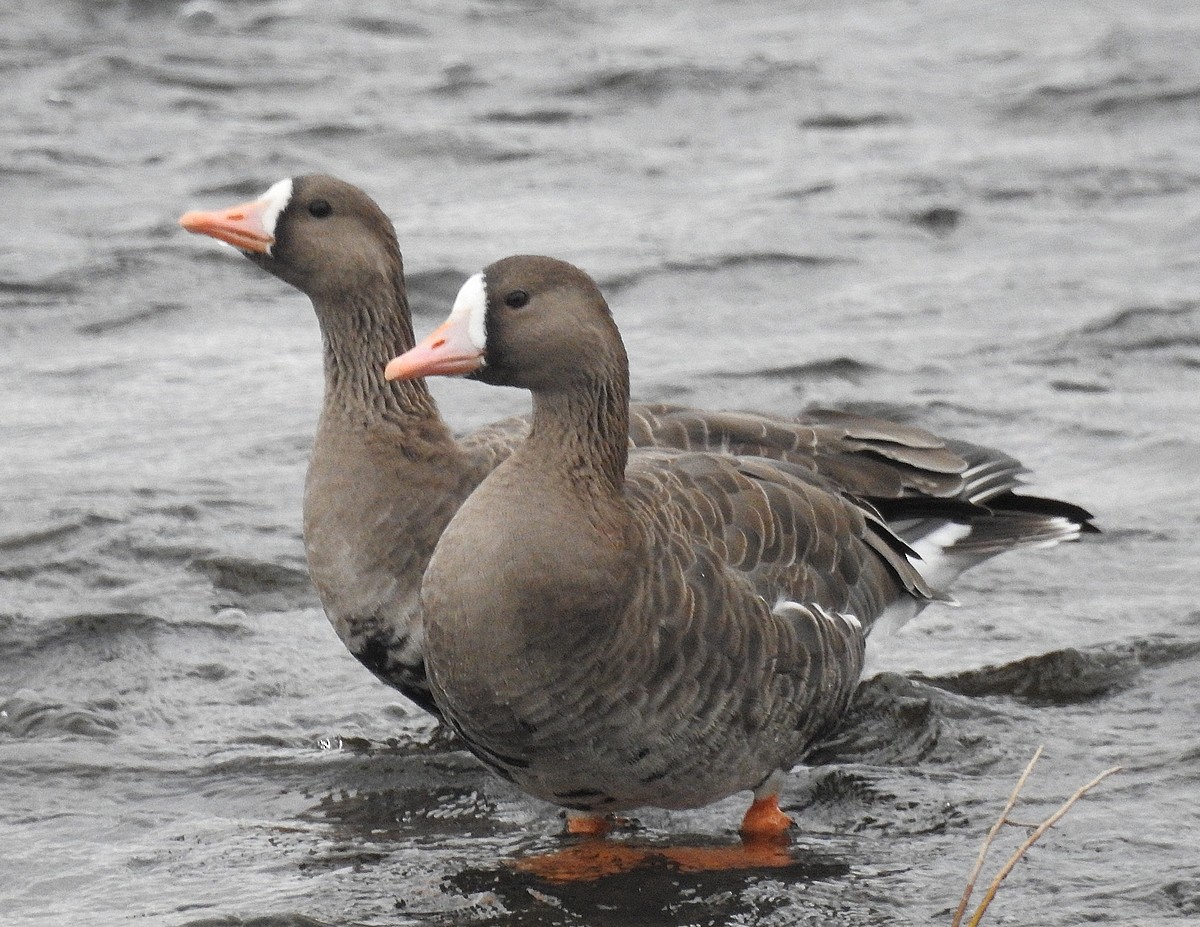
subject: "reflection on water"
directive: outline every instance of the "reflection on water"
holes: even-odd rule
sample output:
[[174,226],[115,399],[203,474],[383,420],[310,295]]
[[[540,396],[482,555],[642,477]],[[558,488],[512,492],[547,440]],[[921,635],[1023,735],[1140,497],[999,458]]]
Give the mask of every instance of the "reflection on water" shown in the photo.
[[[765,917],[790,905],[789,899],[820,884],[825,887],[845,880],[852,868],[834,855],[811,847],[731,844],[694,844],[683,834],[666,846],[590,839],[550,853],[523,856],[490,869],[466,869],[452,876],[448,885],[467,896],[489,891],[508,912],[528,907],[530,897],[546,908],[559,910],[562,923],[572,915],[597,924],[637,924],[736,923],[741,916]],[[536,923],[518,916],[517,923]]]

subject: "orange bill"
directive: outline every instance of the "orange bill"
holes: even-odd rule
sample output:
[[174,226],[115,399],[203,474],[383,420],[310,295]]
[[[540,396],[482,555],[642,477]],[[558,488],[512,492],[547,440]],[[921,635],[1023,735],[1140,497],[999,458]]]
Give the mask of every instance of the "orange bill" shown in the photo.
[[469,334],[469,320],[467,316],[460,314],[451,317],[411,350],[391,360],[386,366],[385,377],[389,380],[409,380],[421,377],[437,375],[465,375],[478,370],[484,366],[484,352],[474,344]]
[[275,237],[265,228],[264,215],[271,206],[267,201],[259,199],[223,210],[211,211],[191,211],[182,216],[179,221],[180,225],[189,232],[208,235],[246,252],[269,254],[271,246],[275,243]]

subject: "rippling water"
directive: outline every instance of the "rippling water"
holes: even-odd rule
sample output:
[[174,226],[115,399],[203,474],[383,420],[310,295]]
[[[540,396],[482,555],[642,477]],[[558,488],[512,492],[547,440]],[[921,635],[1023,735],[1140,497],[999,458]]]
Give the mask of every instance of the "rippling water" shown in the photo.
[[[9,3],[0,12],[0,180],[5,210],[0,236],[0,915],[5,924],[946,924],[980,841],[1036,744],[1047,746],[1019,816],[1037,820],[1102,767],[1127,767],[1072,811],[1009,878],[992,913],[993,924],[1186,923],[1200,918],[1199,750],[1200,566],[1200,8],[1192,2],[698,2],[655,8],[642,3],[222,1]],[[299,526],[301,485],[320,393],[319,337],[306,299],[240,259],[176,228],[182,210],[235,203],[287,174],[329,171],[367,188],[396,221],[422,332],[430,328],[465,275],[508,252],[549,252],[581,264],[602,280],[629,344],[637,398],[790,413],[811,402],[874,411],[1013,452],[1035,470],[1037,488],[1091,507],[1107,533],[1084,544],[1007,556],[964,577],[961,609],[936,608],[873,651],[874,669],[843,732],[789,778],[786,802],[801,823],[791,866],[720,874],[651,868],[583,885],[561,885],[511,865],[562,846],[559,819],[435,738],[430,722],[360,668],[334,639],[307,581]],[[631,840],[658,846],[730,844],[741,807],[736,799],[696,813],[639,813]],[[444,413],[464,429],[522,407],[521,396],[462,382],[437,384]]]

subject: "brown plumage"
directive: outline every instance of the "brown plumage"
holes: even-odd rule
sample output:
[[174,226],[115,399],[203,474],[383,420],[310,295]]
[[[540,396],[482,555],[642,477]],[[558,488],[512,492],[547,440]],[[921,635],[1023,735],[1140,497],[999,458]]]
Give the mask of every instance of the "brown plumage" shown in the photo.
[[[464,286],[449,321],[425,342],[388,365],[388,377],[407,377],[454,366],[475,351],[475,379],[531,390],[534,412],[528,438],[476,488],[443,533],[422,584],[427,660],[435,701],[479,758],[532,794],[589,816],[643,806],[696,807],[748,788],[777,812],[778,771],[791,767],[843,714],[861,673],[866,633],[889,609],[911,615],[937,594],[901,531],[936,554],[948,553],[933,538],[949,524],[949,553],[978,527],[997,541],[1016,522],[969,502],[971,491],[949,478],[964,460],[924,433],[846,417],[838,454],[825,452],[819,440],[796,453],[801,430],[754,416],[715,417],[728,450],[629,449],[628,372],[624,348],[603,296],[583,271],[551,258],[519,256],[495,263]],[[1082,529],[1072,506],[1045,502],[1052,512],[1021,513],[1004,546],[1073,537]],[[892,505],[899,528],[891,527],[876,507],[846,491],[847,470]],[[851,440],[892,449],[876,469],[847,467]],[[695,445],[713,447],[712,422],[681,414],[678,425]],[[979,453],[977,469],[986,478],[1010,467],[1009,458]],[[988,555],[969,548],[956,570]],[[737,453],[768,446],[770,455]]]
[[[420,579],[443,529],[466,496],[523,438],[529,426],[526,418],[507,419],[457,440],[442,420],[424,382],[386,383],[380,373],[387,359],[414,346],[401,256],[392,225],[373,200],[355,186],[327,176],[311,175],[282,181],[257,200],[225,210],[189,213],[180,220],[185,228],[234,244],[259,266],[309,295],[320,323],[324,349],[325,395],[305,488],[303,531],[311,575],[330,621],[349,650],[376,675],[427,709],[435,710],[425,678],[418,592]],[[664,405],[642,405],[631,409],[630,443],[766,455],[827,476],[850,491],[873,499],[966,498],[969,461],[960,450],[919,429],[852,415],[815,412],[796,422],[743,413],[711,413]],[[1010,461],[1000,488],[1012,489],[1019,468]],[[971,450],[987,459],[1010,460],[980,449]]]

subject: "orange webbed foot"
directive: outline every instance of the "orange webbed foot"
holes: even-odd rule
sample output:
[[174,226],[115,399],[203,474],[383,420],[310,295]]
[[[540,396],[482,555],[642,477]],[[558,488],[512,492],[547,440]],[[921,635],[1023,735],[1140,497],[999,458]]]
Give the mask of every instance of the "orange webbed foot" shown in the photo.
[[577,836],[602,837],[608,834],[612,828],[612,823],[606,816],[576,812],[568,812],[566,818],[566,833]]
[[778,795],[768,795],[761,798],[756,798],[746,813],[739,829],[742,840],[752,842],[763,841],[778,842],[786,840],[790,829],[795,826],[794,821],[779,808]]

